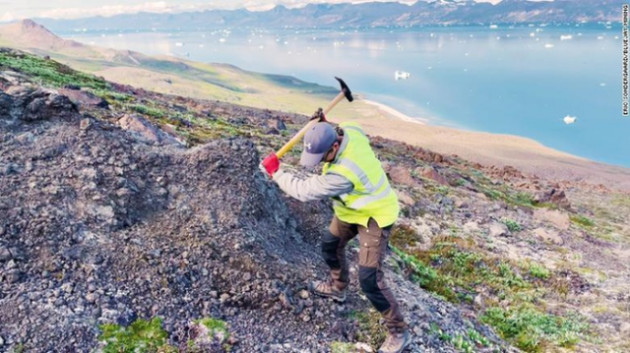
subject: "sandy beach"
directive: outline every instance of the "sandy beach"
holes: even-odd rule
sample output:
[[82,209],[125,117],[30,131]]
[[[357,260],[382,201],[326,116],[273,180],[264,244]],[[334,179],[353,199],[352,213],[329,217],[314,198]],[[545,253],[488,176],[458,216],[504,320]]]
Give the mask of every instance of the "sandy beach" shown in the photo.
[[390,106],[374,101],[366,99],[360,99],[365,103],[372,106],[383,114],[389,115],[403,121],[413,123],[425,125],[428,124],[429,119],[420,117],[412,117],[401,112],[397,110]]

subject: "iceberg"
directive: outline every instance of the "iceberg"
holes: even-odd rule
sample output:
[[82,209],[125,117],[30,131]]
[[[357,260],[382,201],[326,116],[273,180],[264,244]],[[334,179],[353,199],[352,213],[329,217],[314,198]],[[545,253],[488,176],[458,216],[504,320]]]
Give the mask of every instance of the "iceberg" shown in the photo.
[[566,115],[563,120],[567,125],[572,124],[576,121],[577,117],[573,116],[572,116]]
[[397,70],[396,72],[395,70],[394,76],[395,80],[403,79],[407,79],[412,75],[408,72],[402,71]]

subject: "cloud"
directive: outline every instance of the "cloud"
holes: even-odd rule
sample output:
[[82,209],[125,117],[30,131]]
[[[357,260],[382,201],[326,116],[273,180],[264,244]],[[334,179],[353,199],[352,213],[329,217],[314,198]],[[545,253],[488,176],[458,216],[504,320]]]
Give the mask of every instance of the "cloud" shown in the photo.
[[573,116],[572,116],[566,115],[563,120],[567,125],[572,124],[576,121],[577,117]]

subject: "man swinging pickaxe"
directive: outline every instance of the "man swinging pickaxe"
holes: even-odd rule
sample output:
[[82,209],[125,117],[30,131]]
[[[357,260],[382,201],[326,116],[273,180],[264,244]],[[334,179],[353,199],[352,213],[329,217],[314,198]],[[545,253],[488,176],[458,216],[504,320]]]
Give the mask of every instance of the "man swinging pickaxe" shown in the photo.
[[[358,234],[360,243],[359,260],[359,280],[361,288],[372,304],[383,316],[389,333],[379,352],[402,352],[410,342],[410,335],[396,299],[384,280],[382,262],[387,250],[390,231],[398,217],[399,209],[398,200],[379,161],[370,147],[369,139],[357,123],[340,123],[336,129],[325,119],[328,112],[344,98],[353,101],[351,91],[342,79],[336,78],[341,85],[341,91],[324,110],[320,108],[306,126],[278,151],[267,156],[261,164],[261,169],[271,177],[285,193],[303,202],[332,197],[334,214],[328,231],[323,239],[321,248],[324,259],[330,269],[330,276],[325,280],[312,282],[310,288],[313,293],[341,302],[346,300],[346,289],[349,282],[345,251],[346,244]],[[300,161],[301,166],[313,167],[323,161],[322,175],[315,175],[303,180],[288,172],[279,170],[279,159],[290,150],[304,136],[304,146]]]

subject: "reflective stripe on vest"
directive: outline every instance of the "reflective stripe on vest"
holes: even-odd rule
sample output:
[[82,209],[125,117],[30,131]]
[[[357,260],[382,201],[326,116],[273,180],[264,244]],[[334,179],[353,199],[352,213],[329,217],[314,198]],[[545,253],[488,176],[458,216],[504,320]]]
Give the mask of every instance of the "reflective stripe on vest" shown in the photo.
[[343,176],[350,180],[354,186],[353,190],[349,193],[341,195],[332,203],[335,213],[341,220],[352,223],[367,225],[369,218],[374,218],[382,226],[388,226],[396,220],[399,211],[397,198],[387,179],[386,175],[370,146],[368,138],[359,127],[347,122],[339,125],[346,133],[346,144],[343,144],[335,161],[324,165],[323,173],[332,172]]

